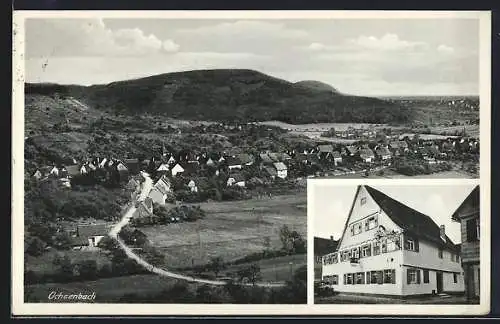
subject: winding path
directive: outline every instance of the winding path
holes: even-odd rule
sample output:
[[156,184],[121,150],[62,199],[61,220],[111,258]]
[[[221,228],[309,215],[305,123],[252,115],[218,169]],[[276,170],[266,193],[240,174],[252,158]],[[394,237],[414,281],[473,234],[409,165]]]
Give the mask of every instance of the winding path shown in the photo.
[[[192,277],[171,272],[167,270],[155,267],[155,266],[149,263],[138,255],[119,238],[118,234],[123,227],[128,224],[137,209],[133,201],[128,210],[119,222],[113,226],[109,233],[109,236],[116,240],[128,257],[136,261],[140,265],[149,271],[158,275],[171,278],[213,285],[224,285],[228,283],[226,281],[210,280]],[[148,195],[152,187],[152,180],[148,173],[141,171],[141,175],[145,180],[142,184],[141,192],[137,200],[138,202],[142,202]],[[284,283],[255,283],[255,286],[266,287],[280,287],[284,286]],[[253,286],[253,284],[247,283],[246,286]]]

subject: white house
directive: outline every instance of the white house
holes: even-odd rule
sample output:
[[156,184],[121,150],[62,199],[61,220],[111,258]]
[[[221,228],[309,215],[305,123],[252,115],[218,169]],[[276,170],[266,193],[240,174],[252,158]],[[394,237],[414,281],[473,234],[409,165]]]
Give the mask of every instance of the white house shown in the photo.
[[176,176],[179,173],[181,173],[185,171],[183,167],[178,163],[171,169],[172,176]]
[[156,171],[159,172],[167,172],[169,171],[169,167],[167,163],[162,163],[157,169]]
[[191,192],[198,192],[198,189],[196,184],[194,180],[190,180],[188,184],[188,186]]
[[287,168],[285,164],[281,162],[276,162],[274,163],[273,163],[275,170],[276,168],[277,176],[280,178],[285,179],[287,176]]
[[83,225],[78,225],[74,234],[72,237],[72,245],[74,249],[80,249],[84,248],[89,249],[96,249],[99,243],[104,236],[108,233],[109,229],[106,224],[81,224]]
[[148,197],[150,197],[154,203],[158,203],[159,204],[164,205],[166,200],[168,196],[171,192],[171,185],[169,180],[164,176],[162,176],[155,184],[151,189],[148,195]]
[[336,251],[323,257],[322,275],[331,287],[340,292],[400,296],[421,295],[447,293],[464,293],[463,269],[460,263],[459,248],[445,234],[444,227],[440,227],[429,217],[391,198],[379,191],[368,186],[359,186],[356,193],[339,243]]

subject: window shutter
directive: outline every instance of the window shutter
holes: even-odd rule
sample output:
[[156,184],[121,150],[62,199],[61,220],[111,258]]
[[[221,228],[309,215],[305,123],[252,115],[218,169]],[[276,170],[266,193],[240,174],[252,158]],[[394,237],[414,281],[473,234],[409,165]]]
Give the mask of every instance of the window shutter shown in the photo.
[[376,215],[374,218],[375,223],[375,227],[379,226],[378,225],[378,218]]
[[367,221],[365,221],[365,231],[368,231],[369,229],[369,222]]
[[345,273],[343,276],[343,284],[345,285],[347,282],[347,278],[346,280],[347,276]]
[[415,250],[417,252],[419,252],[419,240],[417,239],[414,240]]
[[390,283],[395,284],[396,282],[395,273],[395,269],[392,269],[391,272],[392,274],[391,279],[392,277],[392,282]]
[[416,270],[417,274],[417,284],[420,284],[421,282],[421,272],[420,270]]
[[408,267],[407,272],[407,284],[410,284],[411,282],[411,278],[410,271],[411,271]]
[[370,272],[368,270],[366,273],[366,284],[370,284],[371,282]]

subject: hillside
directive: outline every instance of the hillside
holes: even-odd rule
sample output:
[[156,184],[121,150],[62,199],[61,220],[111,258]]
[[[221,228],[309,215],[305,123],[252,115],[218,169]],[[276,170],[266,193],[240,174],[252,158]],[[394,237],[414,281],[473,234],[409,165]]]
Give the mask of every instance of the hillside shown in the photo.
[[334,93],[339,93],[337,89],[336,89],[330,85],[319,81],[309,80],[303,80],[305,81],[300,81],[295,83],[296,86],[302,86],[302,87],[314,90],[331,92]]
[[392,123],[405,122],[410,119],[409,110],[394,103],[375,98],[352,96],[339,93],[329,86],[318,82],[306,81],[295,83],[272,77],[253,70],[198,70],[163,74],[139,79],[116,82],[105,85],[84,86],[45,84],[26,84],[25,88],[26,94],[45,94],[58,93],[64,96],[72,96],[87,105],[102,111],[117,112],[131,115],[147,113],[174,118],[213,121],[256,121],[277,120],[295,124],[321,122],[347,122]]

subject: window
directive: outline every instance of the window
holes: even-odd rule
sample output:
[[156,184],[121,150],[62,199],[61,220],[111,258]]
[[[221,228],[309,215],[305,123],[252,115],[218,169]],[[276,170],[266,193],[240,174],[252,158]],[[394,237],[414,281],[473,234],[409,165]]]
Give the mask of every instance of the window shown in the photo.
[[443,257],[443,250],[440,248],[439,248],[438,252],[438,256],[441,260]]
[[344,262],[349,260],[350,258],[351,252],[349,251],[342,251],[341,254],[341,262]]
[[386,253],[387,251],[387,243],[384,239],[381,243],[381,249],[382,253]]
[[455,259],[456,261],[455,257],[455,254],[454,253],[450,253],[450,257],[452,262],[456,262]]
[[338,285],[338,275],[326,275],[328,276],[323,276],[323,281],[327,282],[329,284],[334,285]]
[[405,250],[417,252],[419,251],[419,244],[418,240],[411,238],[406,238],[405,241]]
[[387,243],[387,250],[388,252],[395,251],[396,249],[396,245],[394,241],[390,240],[388,240]]
[[457,273],[453,273],[453,277],[454,283],[457,283],[458,281],[458,274]]
[[371,244],[367,244],[362,247],[362,257],[367,257],[371,256]]
[[362,197],[360,201],[360,204],[363,205],[366,203],[366,197]]
[[362,224],[363,223],[360,222],[356,223],[352,225],[351,226],[351,234],[354,235],[360,234],[362,231]]
[[407,284],[420,284],[420,270],[416,269],[407,269]]
[[365,273],[363,272],[358,272],[360,273],[356,273],[356,284],[365,284]]
[[353,275],[352,273],[348,273],[347,275],[347,279],[346,284],[354,284]]
[[380,243],[378,242],[374,242],[373,245],[373,253],[374,257],[375,255],[379,255],[380,253]]
[[466,225],[467,241],[470,242],[474,242],[479,240],[479,224],[478,219],[473,218],[475,219],[470,219],[466,221]]
[[383,282],[386,283],[391,284],[395,284],[395,270],[393,269],[387,269],[389,270],[384,270],[383,275],[384,273],[384,278]]
[[458,254],[455,255],[456,261],[458,264],[460,262],[460,258]]
[[372,284],[376,284],[378,281],[377,276],[378,272],[376,271],[371,271],[370,274],[370,283]]
[[365,231],[367,231],[376,228],[378,225],[378,220],[377,216],[370,216],[365,222]]
[[429,270],[423,270],[423,282],[425,283],[429,283]]
[[354,248],[351,251],[351,258],[354,258],[359,259],[359,254],[360,248],[358,247]]

